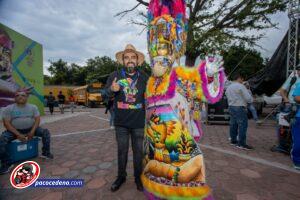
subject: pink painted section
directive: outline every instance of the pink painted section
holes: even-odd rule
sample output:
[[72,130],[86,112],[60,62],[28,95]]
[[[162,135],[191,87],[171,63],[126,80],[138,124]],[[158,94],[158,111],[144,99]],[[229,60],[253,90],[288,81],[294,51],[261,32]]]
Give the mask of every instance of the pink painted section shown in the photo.
[[215,97],[213,97],[211,96],[209,91],[208,90],[208,79],[206,74],[206,70],[205,68],[206,62],[202,62],[199,67],[199,71],[202,82],[203,90],[204,95],[209,103],[215,103],[217,102],[222,98],[224,89],[225,79],[225,75],[224,71],[220,71],[219,74],[220,87],[218,95]]
[[[154,18],[157,17],[164,15],[170,15],[174,18],[178,17],[176,16],[180,14],[184,17],[185,20],[186,12],[186,7],[185,0],[156,0],[151,0],[149,4],[148,11],[152,14]],[[163,3],[162,1],[163,1],[165,2]]]
[[200,122],[198,120],[194,120],[194,122],[196,125],[198,133],[198,135],[194,135],[194,138],[196,142],[199,142],[203,135],[203,133]]
[[174,69],[171,73],[169,86],[166,93],[162,95],[152,96],[147,98],[147,102],[148,104],[152,104],[158,101],[163,100],[167,100],[173,98],[175,94],[176,84],[177,79],[177,75]]

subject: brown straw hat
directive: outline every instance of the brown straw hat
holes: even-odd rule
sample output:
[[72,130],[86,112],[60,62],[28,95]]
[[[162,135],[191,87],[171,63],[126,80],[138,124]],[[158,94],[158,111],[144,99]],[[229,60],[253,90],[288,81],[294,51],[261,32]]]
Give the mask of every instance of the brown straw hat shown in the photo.
[[137,54],[138,64],[139,66],[143,63],[145,58],[144,54],[136,50],[136,48],[131,44],[127,44],[124,50],[124,51],[117,52],[116,55],[116,59],[119,63],[123,65],[124,64],[123,61],[123,55],[128,52],[133,52]]

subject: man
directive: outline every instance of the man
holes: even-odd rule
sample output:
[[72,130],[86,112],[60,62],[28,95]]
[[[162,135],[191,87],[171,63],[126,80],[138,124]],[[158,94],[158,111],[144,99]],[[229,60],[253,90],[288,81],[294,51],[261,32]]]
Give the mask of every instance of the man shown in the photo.
[[[290,119],[294,117],[292,109],[296,102],[295,101],[293,95],[295,89],[297,84],[300,83],[300,65],[298,65],[293,73],[291,73],[289,77],[285,82],[281,88],[280,93],[283,99],[283,104],[282,104],[280,109],[281,113],[285,113],[287,117],[286,118],[286,119]],[[291,130],[289,126],[279,125],[277,132],[278,142],[278,144],[272,147],[270,151],[276,152],[280,152],[289,155],[291,151],[292,139],[291,134]]]
[[49,95],[47,99],[47,102],[51,116],[53,114],[55,101],[55,97],[54,97],[52,92],[49,92]]
[[127,177],[126,169],[129,145],[129,136],[131,136],[133,154],[134,170],[135,182],[138,190],[142,192],[143,188],[140,178],[142,172],[143,142],[145,118],[145,101],[144,96],[147,80],[148,77],[136,67],[140,65],[144,62],[144,56],[141,52],[137,51],[134,46],[130,44],[126,46],[125,50],[117,53],[116,56],[117,61],[124,66],[120,71],[113,72],[108,79],[106,86],[106,91],[110,96],[114,95],[114,124],[115,128],[118,152],[118,174],[117,178],[111,187],[111,191],[115,191],[119,189],[122,184],[126,181],[126,175]]
[[62,93],[62,91],[59,91],[59,95],[57,96],[58,98],[59,109],[60,109],[62,115],[64,112],[64,107],[65,101],[65,97]]
[[[247,104],[253,103],[253,99],[251,95],[247,89],[243,84],[244,79],[242,75],[241,74],[237,74],[234,81],[229,85],[225,93],[227,97],[229,106],[230,122],[230,131],[231,145],[235,145],[239,148],[246,150],[251,150],[254,148],[252,147],[246,143],[246,138],[248,125],[247,108]],[[237,135],[238,137],[238,142],[237,139]]]
[[300,170],[300,83],[298,83],[295,88],[293,94],[294,100],[297,104],[297,110],[294,123],[293,122],[292,128],[292,132],[293,144],[291,153],[294,166],[295,169]]
[[300,81],[300,64],[296,67],[296,71],[292,73],[289,77],[285,82],[281,88],[280,91],[280,93],[283,98],[284,103],[287,104],[294,104],[295,102],[293,95],[294,89],[295,91],[296,86]]
[[75,98],[72,93],[69,97],[69,101],[71,112],[72,114],[74,112],[75,102]]
[[[247,105],[247,109],[251,112],[253,119],[256,123],[257,124],[261,124],[261,122],[258,118],[258,115],[255,107],[253,103],[253,102]],[[252,91],[251,91],[250,87],[249,82],[245,81],[247,82],[244,82],[244,84],[248,91],[251,96],[253,97]]]
[[17,91],[15,95],[15,103],[5,107],[2,113],[3,124],[6,129],[0,136],[0,161],[1,163],[0,174],[8,173],[12,166],[10,162],[8,153],[6,149],[8,143],[15,139],[18,139],[23,142],[30,140],[35,136],[42,137],[42,141],[43,145],[41,157],[46,158],[53,159],[53,156],[50,152],[50,134],[48,130],[43,128],[39,127],[40,121],[40,116],[37,106],[27,103],[28,95],[25,91]]

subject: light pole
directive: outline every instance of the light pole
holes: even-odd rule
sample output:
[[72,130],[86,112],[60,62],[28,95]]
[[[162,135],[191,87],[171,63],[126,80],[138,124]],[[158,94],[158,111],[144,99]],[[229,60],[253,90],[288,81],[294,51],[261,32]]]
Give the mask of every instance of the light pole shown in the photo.
[[289,2],[289,6],[288,15],[290,20],[289,31],[288,46],[287,65],[287,70],[286,77],[288,77],[295,69],[299,61],[299,44],[298,46],[299,40],[299,29],[300,9],[300,0],[290,0]]

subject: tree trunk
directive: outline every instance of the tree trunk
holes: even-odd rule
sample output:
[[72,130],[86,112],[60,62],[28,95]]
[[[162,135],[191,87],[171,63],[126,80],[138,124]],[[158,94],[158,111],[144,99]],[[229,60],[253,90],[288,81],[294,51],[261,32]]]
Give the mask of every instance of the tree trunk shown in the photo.
[[185,65],[188,67],[193,67],[195,64],[195,62],[197,58],[198,57],[193,54],[188,52],[186,52],[185,57],[186,55]]
[[186,44],[187,46],[185,54],[186,57],[185,64],[188,67],[192,67],[196,64],[195,63],[197,56],[197,52],[193,51],[196,49],[192,46],[194,39],[194,32],[193,28],[194,24],[194,19],[192,18],[190,18],[188,22],[188,26],[189,28],[187,34]]

